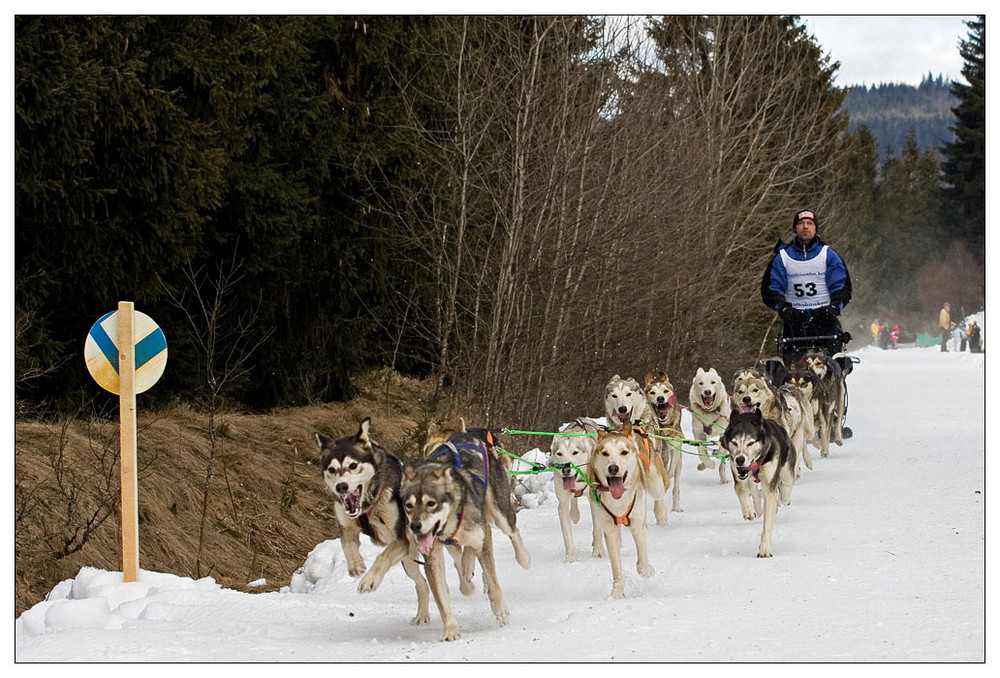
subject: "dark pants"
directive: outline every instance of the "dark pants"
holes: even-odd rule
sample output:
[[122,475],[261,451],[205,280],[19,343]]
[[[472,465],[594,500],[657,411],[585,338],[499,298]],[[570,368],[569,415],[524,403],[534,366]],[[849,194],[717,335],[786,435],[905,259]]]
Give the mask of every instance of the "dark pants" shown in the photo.
[[947,345],[948,339],[950,333],[949,330],[943,329],[942,332],[942,339],[940,349],[943,353],[948,351]]

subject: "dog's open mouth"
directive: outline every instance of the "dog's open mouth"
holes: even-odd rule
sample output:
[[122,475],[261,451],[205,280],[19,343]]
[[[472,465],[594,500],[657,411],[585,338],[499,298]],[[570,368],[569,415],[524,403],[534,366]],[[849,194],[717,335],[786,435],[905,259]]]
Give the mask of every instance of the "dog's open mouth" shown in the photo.
[[563,486],[565,490],[570,491],[574,491],[577,479],[575,473],[571,473],[570,475],[563,475],[562,482],[563,480]]
[[672,407],[672,402],[668,402],[658,403],[655,407],[655,411],[656,415],[660,421],[666,420],[670,414]]
[[360,485],[356,490],[348,494],[340,496],[349,517],[356,518],[362,511],[362,489]]
[[437,531],[437,524],[435,528],[423,534],[415,535],[417,548],[420,553],[425,556],[429,554],[433,547]]
[[619,411],[615,413],[616,418],[623,424],[631,421],[631,412],[623,412],[625,413]]
[[737,475],[740,480],[744,480],[748,477],[749,473],[749,469],[745,467],[739,466],[735,466],[735,468]]
[[713,406],[715,398],[715,393],[707,392],[702,395],[703,404],[706,409],[711,409]]
[[741,403],[739,406],[740,412],[746,414],[752,413],[756,411],[757,407],[756,405],[749,405]]
[[607,486],[613,498],[618,500],[625,493],[625,476],[612,476],[607,478]]

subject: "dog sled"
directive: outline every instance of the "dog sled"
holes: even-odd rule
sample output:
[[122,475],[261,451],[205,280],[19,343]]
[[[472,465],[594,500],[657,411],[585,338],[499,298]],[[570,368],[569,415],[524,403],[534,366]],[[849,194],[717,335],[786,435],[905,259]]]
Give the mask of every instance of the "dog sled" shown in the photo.
[[847,375],[853,371],[853,365],[860,362],[859,358],[849,355],[838,349],[846,345],[853,338],[847,331],[834,334],[800,337],[776,337],[775,342],[778,355],[760,361],[770,382],[776,386],[781,384],[787,371],[787,365],[800,360],[806,353],[814,351],[826,354],[840,368],[844,391],[844,410],[840,415],[842,436],[845,440],[853,436],[852,430],[846,426],[848,406],[848,398]]

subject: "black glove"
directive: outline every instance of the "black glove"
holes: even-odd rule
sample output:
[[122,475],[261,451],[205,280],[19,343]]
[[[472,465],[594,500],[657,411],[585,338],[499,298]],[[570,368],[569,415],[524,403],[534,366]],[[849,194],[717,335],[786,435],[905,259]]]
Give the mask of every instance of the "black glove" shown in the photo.
[[784,301],[777,310],[779,315],[785,322],[791,322],[796,314],[797,316],[796,310],[790,302]]
[[822,321],[831,320],[835,318],[839,313],[839,308],[835,305],[831,304],[826,306],[820,307],[814,310],[813,313],[816,318]]

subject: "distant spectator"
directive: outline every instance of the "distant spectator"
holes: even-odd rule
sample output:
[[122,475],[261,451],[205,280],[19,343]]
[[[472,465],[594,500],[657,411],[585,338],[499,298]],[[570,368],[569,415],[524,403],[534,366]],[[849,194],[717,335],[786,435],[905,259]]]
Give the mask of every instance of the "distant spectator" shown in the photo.
[[968,334],[969,350],[973,353],[977,353],[981,352],[981,329],[978,325],[976,320],[973,320],[967,330]]
[[880,325],[880,321],[877,317],[873,322],[870,327],[870,331],[872,335],[873,342],[877,343],[878,335]]
[[885,350],[889,348],[890,338],[890,334],[886,324],[880,324],[878,333],[877,344],[881,349]]
[[957,352],[964,351],[965,347],[966,339],[963,327],[960,324],[952,323],[951,340],[952,338],[952,348]]
[[939,326],[942,330],[941,346],[940,347],[941,352],[948,352],[947,343],[951,329],[950,308],[950,302],[945,302],[939,314]]
[[899,331],[898,324],[894,324],[894,325],[890,333],[891,346],[894,351],[897,347],[899,337]]

